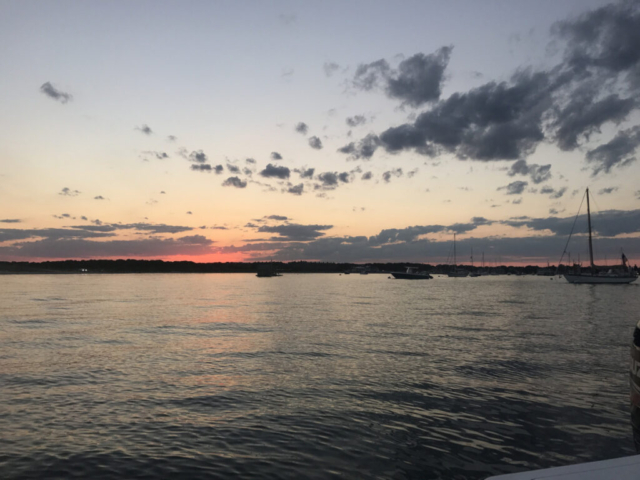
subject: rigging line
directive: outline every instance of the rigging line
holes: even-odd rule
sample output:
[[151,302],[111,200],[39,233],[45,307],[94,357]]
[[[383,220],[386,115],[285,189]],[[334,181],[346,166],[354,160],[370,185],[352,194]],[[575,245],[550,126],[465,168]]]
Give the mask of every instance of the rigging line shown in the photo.
[[586,197],[586,189],[584,193],[577,213],[575,218],[567,241],[560,259],[558,263],[558,269],[566,252],[574,229],[583,204]]

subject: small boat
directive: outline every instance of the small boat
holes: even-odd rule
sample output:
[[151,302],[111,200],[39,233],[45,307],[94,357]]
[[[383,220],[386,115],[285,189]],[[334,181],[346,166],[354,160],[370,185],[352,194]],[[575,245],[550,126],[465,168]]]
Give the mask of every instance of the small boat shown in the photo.
[[283,275],[279,273],[278,273],[272,265],[268,264],[266,265],[262,265],[258,266],[257,272],[256,276],[261,278],[278,277]]
[[453,270],[447,273],[448,277],[467,277],[470,273],[466,270],[458,268],[457,264],[456,253],[456,235],[454,232],[454,242],[453,246],[454,254],[454,263]]
[[428,273],[423,271],[418,271],[417,267],[408,267],[405,272],[391,272],[395,279],[407,279],[411,280],[428,279],[434,278]]
[[[629,266],[628,261],[623,252],[621,255],[621,265],[614,267],[606,267],[596,266],[593,258],[592,235],[589,194],[589,190],[587,187],[586,192],[587,208],[588,230],[588,241],[590,260],[590,267],[587,272],[583,272],[581,267],[577,266],[572,273],[565,273],[564,276],[569,283],[576,284],[628,284],[634,282],[638,277],[635,271]],[[566,252],[566,246],[564,251],[562,257]],[[571,238],[572,230],[570,234],[569,239]]]

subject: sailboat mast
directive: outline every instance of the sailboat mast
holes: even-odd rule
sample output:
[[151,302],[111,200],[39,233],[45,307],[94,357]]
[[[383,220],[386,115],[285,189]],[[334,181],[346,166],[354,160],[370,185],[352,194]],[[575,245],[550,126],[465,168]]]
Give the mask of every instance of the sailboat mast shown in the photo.
[[458,266],[457,265],[456,254],[456,235],[454,232],[454,267]]
[[590,260],[591,268],[594,270],[595,266],[593,258],[592,237],[591,219],[590,214],[590,212],[589,189],[587,187],[586,191],[587,203],[588,218],[589,240],[589,248]]

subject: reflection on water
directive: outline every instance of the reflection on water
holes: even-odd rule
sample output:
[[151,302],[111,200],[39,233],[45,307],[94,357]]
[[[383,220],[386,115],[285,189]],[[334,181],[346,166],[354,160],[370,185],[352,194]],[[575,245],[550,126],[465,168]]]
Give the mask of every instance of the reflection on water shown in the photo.
[[428,282],[391,281],[385,276],[290,275],[269,280],[249,275],[0,276],[0,439],[0,478],[33,478],[81,476],[92,478],[205,478],[229,476],[295,478],[359,477],[476,479],[495,474],[634,454],[628,409],[628,350],[640,304],[636,286],[575,286],[541,277],[438,278]]

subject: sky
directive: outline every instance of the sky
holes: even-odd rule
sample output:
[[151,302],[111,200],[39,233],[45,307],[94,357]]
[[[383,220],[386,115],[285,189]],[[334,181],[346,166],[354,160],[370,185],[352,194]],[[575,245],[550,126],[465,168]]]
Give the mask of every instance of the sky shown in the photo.
[[[589,187],[597,263],[616,263],[622,249],[633,262],[640,263],[640,166],[636,160],[640,137],[640,3],[587,0],[505,1],[352,1],[348,2],[62,1],[0,1],[0,260],[13,261],[97,258],[139,258],[205,262],[271,260],[296,261],[451,263],[453,236],[457,237],[457,263],[475,263],[556,264],[565,250],[584,264],[588,257],[584,193]],[[571,242],[566,241],[577,217]]]

